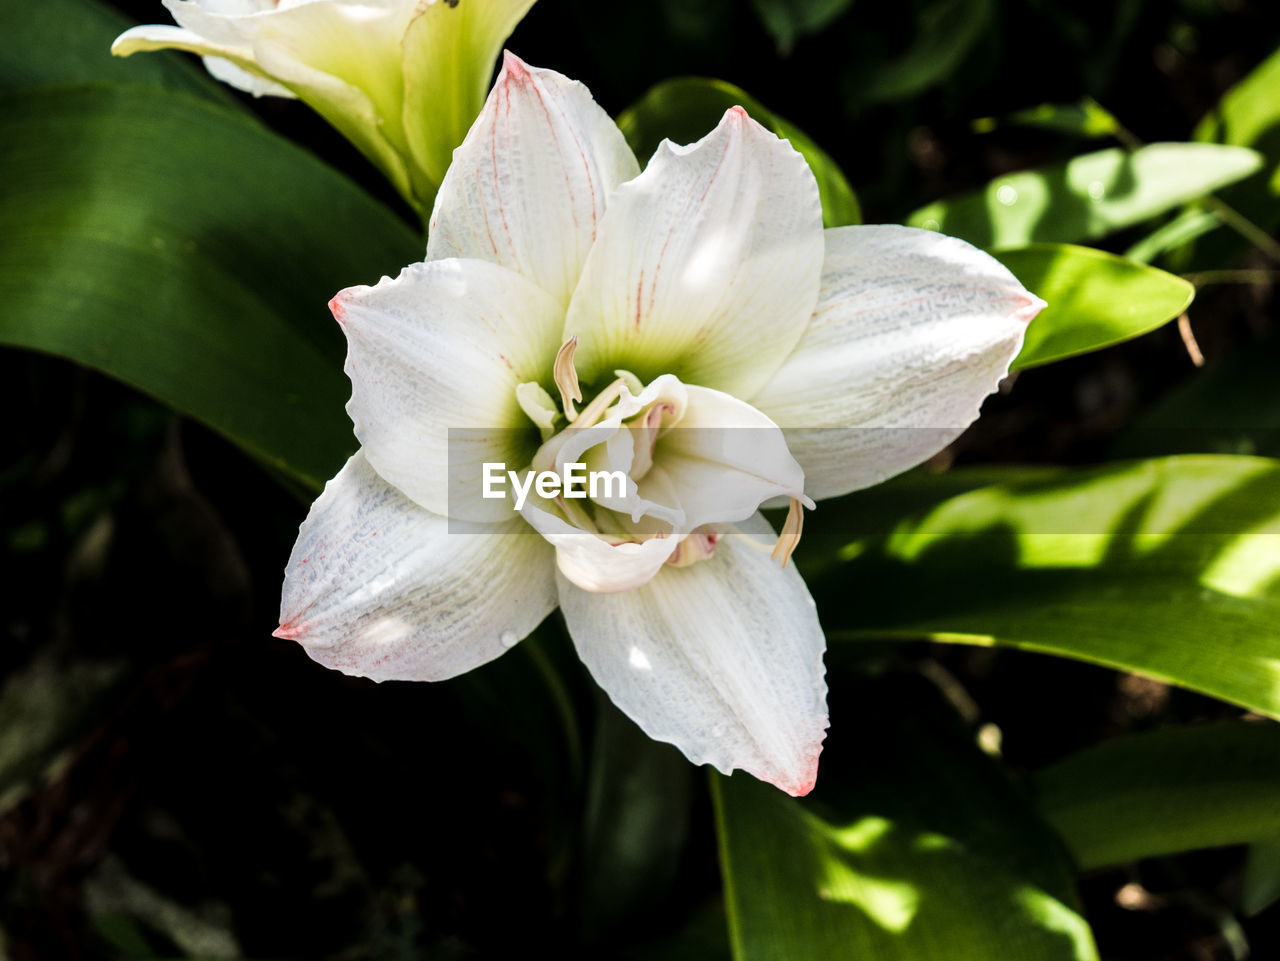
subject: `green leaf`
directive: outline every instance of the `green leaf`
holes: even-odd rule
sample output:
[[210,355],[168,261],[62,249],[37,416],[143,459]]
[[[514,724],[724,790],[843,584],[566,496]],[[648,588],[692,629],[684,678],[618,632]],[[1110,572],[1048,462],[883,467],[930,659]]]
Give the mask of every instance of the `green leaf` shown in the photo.
[[1280,836],[1252,844],[1247,854],[1241,894],[1241,908],[1247,916],[1255,916],[1280,900]]
[[1148,333],[1183,313],[1194,297],[1194,287],[1181,277],[1095,249],[1063,244],[1038,244],[999,253],[999,258],[1027,288],[1045,300],[1048,306],[1030,323],[1022,349],[1012,365],[1014,369],[1031,367],[1094,351]]
[[1187,453],[1208,453],[1280,456],[1280,393],[1275,390],[1276,369],[1280,369],[1280,339],[1244,344],[1180,383],[1119,437],[1111,449],[1116,456],[1131,457]]
[[1089,927],[1075,910],[1069,866],[1057,841],[999,767],[939,708],[936,692],[928,703],[917,688],[891,675],[860,684],[844,676],[833,686],[832,724],[815,795],[801,803],[744,774],[711,775],[735,961],[808,961],[823,958],[865,958],[880,961],[988,961],[995,957],[1022,961],[1088,961],[1097,957]]
[[[0,6],[0,37],[5,38],[0,50],[0,91],[12,92],[36,89],[42,87],[96,82],[155,85],[203,95],[229,105],[236,102],[223,85],[213,80],[193,59],[170,54],[156,54],[124,60],[110,55],[112,41],[134,23],[113,9],[94,0],[43,0],[39,3],[10,3]],[[167,19],[157,3],[156,12],[159,20]]]
[[194,98],[146,87],[101,87],[29,93],[0,101],[0,178],[7,186],[7,201],[0,210],[0,343],[57,354],[110,374],[217,430],[269,464],[316,489],[356,446],[343,407],[350,390],[341,369],[342,339],[325,306],[329,298],[347,284],[370,283],[421,256],[421,242],[399,220],[336,173],[243,115]]
[[957,236],[983,248],[998,249],[1045,241],[1069,243],[1102,237],[1126,227],[1135,225],[1249,176],[1261,166],[1262,157],[1248,148],[1194,143],[1161,143],[1130,151],[1114,148],[1075,157],[1066,163],[1000,176],[979,191],[931,204],[911,214],[906,223]]
[[757,15],[776,41],[782,54],[788,53],[800,35],[817,32],[837,18],[851,6],[852,0],[752,0],[752,5]]
[[675,747],[649,738],[603,695],[597,694],[598,713],[582,831],[580,881],[581,927],[587,940],[594,940],[621,922],[646,916],[663,903],[675,878],[687,836],[693,797],[693,768]]
[[1277,127],[1280,123],[1280,48],[1226,92],[1216,107],[1201,120],[1194,133],[1196,141],[1252,146],[1267,140],[1274,142],[1280,137]]
[[[1280,463],[1260,458],[1186,456],[1078,470],[959,470],[940,475],[911,475],[821,507],[796,558],[820,604],[830,640],[918,639],[1032,650],[1139,673],[1280,719]],[[854,592],[857,604],[834,603]],[[886,530],[886,518],[902,519]]]
[[1185,245],[1222,225],[1221,219],[1214,211],[1200,209],[1193,206],[1188,208],[1131,246],[1124,255],[1127,259],[1143,263],[1149,263],[1161,255]]
[[1078,102],[1062,104],[1046,103],[1014,112],[1001,118],[987,117],[974,121],[973,127],[976,132],[985,133],[1003,126],[1019,126],[1050,130],[1087,138],[1099,138],[1113,136],[1120,130],[1120,125],[1112,114],[1091,98],[1085,97]]
[[[1280,223],[1280,49],[1278,49],[1224,94],[1216,108],[1208,114],[1196,128],[1194,135],[1197,140],[1218,142],[1252,148],[1260,152],[1266,159],[1264,169],[1257,175],[1225,192],[1221,198],[1265,233]],[[1217,235],[1198,250],[1197,267],[1213,269],[1239,257],[1242,247],[1238,238],[1226,233]]]
[[993,0],[932,0],[917,16],[911,45],[904,53],[880,66],[870,77],[868,83],[857,91],[858,97],[869,103],[899,100],[913,96],[947,78],[959,67],[985,29],[995,10]]
[[824,225],[830,227],[861,223],[861,215],[856,196],[834,160],[800,130],[765,107],[744,91],[726,82],[707,78],[683,77],[665,81],[653,87],[618,117],[618,124],[638,158],[644,163],[664,138],[683,145],[699,139],[715,127],[727,109],[741,105],[752,118],[790,142],[804,157],[817,178],[824,216]]
[[1153,731],[1114,739],[1081,752],[1035,774],[1033,782],[1042,812],[1063,838],[1081,868],[1088,869],[1154,856],[1280,837],[1280,725],[1273,723],[1228,722]]

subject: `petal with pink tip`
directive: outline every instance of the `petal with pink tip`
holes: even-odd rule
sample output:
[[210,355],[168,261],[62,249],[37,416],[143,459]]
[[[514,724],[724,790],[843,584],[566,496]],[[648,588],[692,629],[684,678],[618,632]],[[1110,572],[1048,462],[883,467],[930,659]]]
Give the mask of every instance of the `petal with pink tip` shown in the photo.
[[639,168],[620,131],[583,85],[553,71],[530,67],[510,53],[482,111],[456,153],[437,197],[429,232],[428,259],[456,256],[483,259],[506,266],[533,280],[567,306],[605,211],[607,198],[619,184],[639,174]]
[[993,257],[962,241],[926,230],[889,225],[836,228],[826,231],[827,248],[819,303],[802,340],[769,382],[749,401],[784,428],[790,449],[805,471],[807,493],[816,498],[835,496],[875,484],[916,465],[954,440],[978,415],[983,398],[995,390],[1020,349],[1027,324],[1044,305]]
[[286,570],[277,636],[296,639],[313,659],[330,668],[378,680],[439,680],[463,673],[495,658],[534,629],[557,604],[551,548],[517,517],[501,525],[455,533],[444,518],[422,509],[381,478],[359,451],[326,486],[303,524]]
[[602,595],[584,591],[560,576],[560,604],[580,657],[609,697],[652,738],[673,743],[695,764],[709,763],[726,774],[739,767],[797,797],[811,791],[828,722],[823,661],[825,641],[811,597],[794,566],[782,570],[767,553],[775,535],[759,514],[721,537],[711,558],[683,568],[664,567],[648,584],[623,593]]

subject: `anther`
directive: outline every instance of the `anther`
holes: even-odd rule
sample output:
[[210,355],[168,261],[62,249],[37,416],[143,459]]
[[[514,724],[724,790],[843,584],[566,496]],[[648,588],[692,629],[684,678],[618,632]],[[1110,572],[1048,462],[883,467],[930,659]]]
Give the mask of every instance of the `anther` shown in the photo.
[[771,553],[771,559],[780,561],[780,566],[785,569],[802,536],[804,506],[800,500],[794,497],[789,499],[789,508],[782,530]]
[[574,335],[563,344],[556,355],[553,367],[553,376],[560,393],[562,405],[566,418],[571,422],[577,418],[574,402],[579,402],[583,399],[574,362],[574,357],[579,339]]

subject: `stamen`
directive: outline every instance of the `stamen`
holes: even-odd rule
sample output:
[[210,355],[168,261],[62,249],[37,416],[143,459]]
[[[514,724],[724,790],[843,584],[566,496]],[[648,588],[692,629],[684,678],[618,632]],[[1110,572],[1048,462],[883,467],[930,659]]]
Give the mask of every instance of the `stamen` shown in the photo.
[[578,416],[574,407],[574,401],[579,402],[583,399],[574,362],[574,357],[579,339],[574,335],[567,340],[558,351],[553,367],[553,376],[560,393],[563,409],[568,420],[572,423]]
[[789,507],[782,531],[770,555],[773,560],[779,560],[781,567],[785,568],[798,545],[802,534],[804,506],[800,500],[794,497],[789,499]]
[[589,428],[599,421],[611,404],[620,397],[623,390],[626,386],[625,382],[622,378],[618,378],[602,390],[589,405],[576,415],[576,419],[572,418],[574,426],[578,428]]

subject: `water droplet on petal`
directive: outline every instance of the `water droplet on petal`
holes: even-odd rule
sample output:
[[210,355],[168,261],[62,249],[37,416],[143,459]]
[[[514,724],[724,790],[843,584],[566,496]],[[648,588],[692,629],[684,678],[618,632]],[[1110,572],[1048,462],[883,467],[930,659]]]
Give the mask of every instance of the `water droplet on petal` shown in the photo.
[[1094,200],[1101,200],[1105,194],[1105,186],[1101,181],[1095,180],[1088,184],[1088,195]]
[[519,640],[518,636],[513,632],[508,630],[503,632],[500,636],[500,641],[504,648],[512,648]]
[[1018,196],[1017,190],[1011,184],[1001,184],[996,191],[996,199],[1002,205],[1007,206],[1011,206],[1016,203]]

